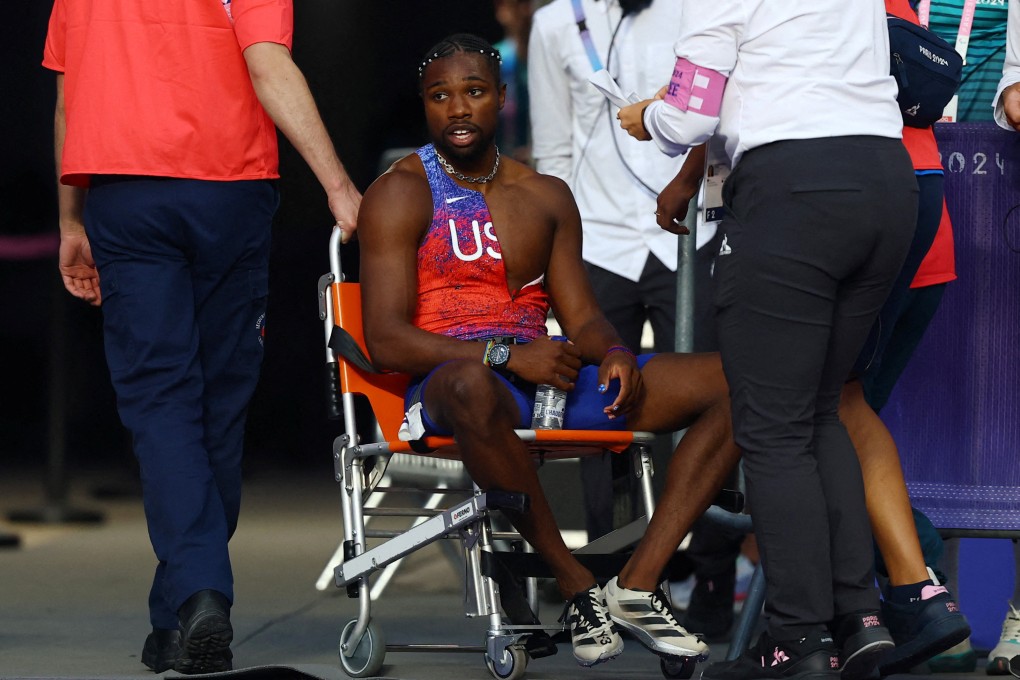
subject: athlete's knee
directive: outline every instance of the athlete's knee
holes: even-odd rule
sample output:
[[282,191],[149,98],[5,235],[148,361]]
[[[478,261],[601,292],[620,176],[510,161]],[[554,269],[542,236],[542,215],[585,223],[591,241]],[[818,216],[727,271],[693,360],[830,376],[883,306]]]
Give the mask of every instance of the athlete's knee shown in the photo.
[[505,403],[504,395],[506,388],[491,369],[479,363],[466,361],[459,361],[448,364],[437,387],[442,390],[441,398],[448,418],[455,426],[471,427],[498,419]]
[[714,410],[725,410],[728,414],[730,410],[730,389],[717,354],[698,354],[696,358],[696,362],[692,369],[684,371],[676,378],[686,386],[690,408],[695,415],[701,415]]
[[700,370],[696,373],[700,380],[700,391],[707,396],[712,404],[723,403],[729,403],[729,386],[726,379],[719,353],[706,353],[698,355]]

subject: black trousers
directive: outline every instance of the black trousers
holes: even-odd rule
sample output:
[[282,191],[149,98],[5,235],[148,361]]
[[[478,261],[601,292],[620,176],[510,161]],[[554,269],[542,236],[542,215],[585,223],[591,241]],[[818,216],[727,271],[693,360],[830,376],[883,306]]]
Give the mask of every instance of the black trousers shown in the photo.
[[735,440],[743,450],[748,496],[767,581],[766,613],[770,635],[779,640],[799,638],[826,625],[835,615],[879,607],[874,584],[870,526],[866,512],[862,479],[854,448],[836,413],[841,389],[905,259],[916,222],[918,190],[911,163],[900,140],[863,136],[776,142],[745,153],[724,187],[727,216],[723,223],[728,249],[716,262],[716,303],[720,348],[731,395]]

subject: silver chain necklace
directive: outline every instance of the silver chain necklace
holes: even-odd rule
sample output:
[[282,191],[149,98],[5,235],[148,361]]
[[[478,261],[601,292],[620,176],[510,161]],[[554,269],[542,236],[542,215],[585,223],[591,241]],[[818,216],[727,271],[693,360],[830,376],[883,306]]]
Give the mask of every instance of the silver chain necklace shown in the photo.
[[481,184],[487,183],[494,179],[500,164],[500,155],[498,147],[495,147],[496,154],[493,168],[488,175],[480,177],[469,177],[457,171],[437,150],[436,154],[437,158],[447,173],[462,181]]

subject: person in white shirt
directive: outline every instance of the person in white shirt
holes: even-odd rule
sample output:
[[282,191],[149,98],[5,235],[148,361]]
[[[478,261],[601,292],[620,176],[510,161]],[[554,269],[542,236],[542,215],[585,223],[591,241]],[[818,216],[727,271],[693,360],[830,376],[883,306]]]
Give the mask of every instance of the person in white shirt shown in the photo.
[[[680,171],[685,159],[652,153],[617,127],[614,108],[588,80],[600,68],[608,69],[625,93],[651,97],[674,61],[672,48],[680,18],[680,3],[661,0],[556,0],[535,12],[529,44],[528,85],[531,106],[532,154],[539,172],[560,177],[571,187],[581,213],[584,235],[583,258],[602,310],[632,351],[640,350],[644,323],[651,324],[656,352],[675,350],[677,238],[656,224],[656,196]],[[729,617],[705,616],[695,624],[698,631],[710,625],[715,636],[727,631],[732,621],[733,577],[741,537],[727,537],[696,530],[692,549],[700,582],[714,582],[708,601],[727,600],[718,610]],[[614,529],[614,467],[628,467],[629,456],[609,456],[583,458],[581,468],[587,533],[590,541]],[[714,351],[716,347],[707,291],[714,252],[718,250],[715,222],[697,228],[698,274],[694,329],[694,351]],[[578,26],[578,9],[583,17],[587,37]],[[704,162],[699,153],[693,164]]]
[[621,125],[639,139],[651,139],[671,156],[717,135],[734,168],[724,186],[726,243],[716,263],[717,331],[731,397],[735,440],[743,451],[749,501],[767,582],[766,627],[756,646],[736,660],[711,665],[702,675],[707,680],[841,676],[847,680],[865,677],[894,643],[880,619],[873,569],[873,548],[859,463],[837,411],[841,388],[903,263],[915,227],[918,191],[911,163],[901,141],[902,118],[895,102],[897,86],[889,74],[888,34],[883,3],[878,0],[791,2],[763,0],[685,0],[675,49],[676,63],[662,99],[641,102],[620,110]]
[[994,120],[1005,129],[1014,129],[1020,131],[1020,0],[1009,0],[1007,26],[1006,53],[1002,74],[992,105],[994,109]]

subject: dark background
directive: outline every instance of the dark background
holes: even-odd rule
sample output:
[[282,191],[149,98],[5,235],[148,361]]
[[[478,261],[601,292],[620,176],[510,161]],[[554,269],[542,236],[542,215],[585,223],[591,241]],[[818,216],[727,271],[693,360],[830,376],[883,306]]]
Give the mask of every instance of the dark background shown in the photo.
[[[100,312],[70,297],[61,287],[54,252],[51,257],[0,261],[0,472],[36,466],[42,476],[54,433],[63,428],[69,470],[118,467],[128,472],[133,466],[128,436],[119,423],[103,356]],[[415,147],[427,141],[416,90],[417,66],[426,50],[450,32],[472,31],[494,42],[503,35],[486,0],[295,0],[294,58],[306,76],[339,153],[358,187],[364,191],[376,176],[380,156],[387,147]],[[250,409],[246,469],[282,465],[331,467],[331,444],[341,426],[325,418],[323,328],[317,316],[316,281],[328,269],[327,242],[333,221],[321,188],[296,152],[281,138],[281,204],[274,226],[266,350],[262,379]],[[12,0],[6,4],[0,39],[4,51],[0,93],[0,237],[37,235],[57,232],[52,133],[55,76],[40,65],[51,1],[45,0]],[[345,253],[345,271],[356,274],[356,246]]]

